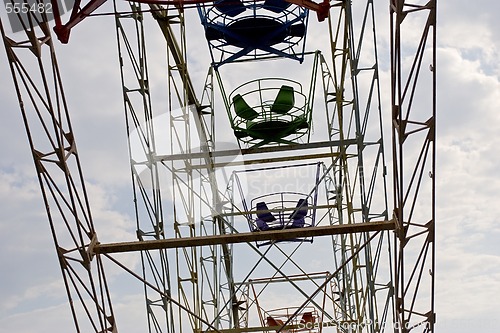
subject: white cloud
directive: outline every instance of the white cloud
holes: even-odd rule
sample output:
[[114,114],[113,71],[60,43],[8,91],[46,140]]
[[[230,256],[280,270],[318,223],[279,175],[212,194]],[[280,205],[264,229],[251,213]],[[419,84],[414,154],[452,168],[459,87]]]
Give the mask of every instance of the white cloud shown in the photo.
[[500,253],[496,244],[500,231],[498,224],[498,207],[494,204],[500,190],[498,147],[500,143],[498,138],[500,98],[500,83],[498,75],[498,30],[490,19],[492,13],[481,10],[477,15],[471,14],[481,6],[459,7],[460,11],[469,13],[463,17],[452,4],[446,4],[440,15],[442,23],[439,31],[438,70],[438,158],[437,183],[438,188],[437,259],[437,280],[436,297],[438,317],[438,329],[465,332],[469,329],[490,331],[493,326],[492,317],[500,303],[490,295],[500,292],[498,282]]

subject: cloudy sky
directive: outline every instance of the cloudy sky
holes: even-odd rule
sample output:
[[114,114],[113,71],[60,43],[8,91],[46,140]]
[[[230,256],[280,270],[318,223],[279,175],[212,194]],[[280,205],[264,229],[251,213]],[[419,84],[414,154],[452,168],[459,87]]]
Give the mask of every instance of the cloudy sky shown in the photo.
[[[496,201],[500,192],[500,136],[496,135],[500,127],[500,24],[498,18],[500,4],[492,0],[472,1],[451,0],[438,2],[438,54],[437,183],[437,244],[436,293],[437,331],[460,333],[475,331],[496,332],[500,306],[500,220],[500,206]],[[66,297],[44,210],[4,50],[0,54],[0,95],[2,120],[0,124],[0,255],[0,332],[68,332],[72,329]],[[79,151],[88,185],[94,217],[101,238],[109,241],[133,239],[135,231],[130,193],[130,179],[113,21],[111,17],[99,17],[83,23],[73,31],[70,44],[58,47],[58,53]],[[121,319],[119,326],[122,332],[140,332],[144,322],[142,311],[135,311],[129,304],[143,302],[140,287],[118,293],[113,299],[116,313]],[[206,66],[194,56],[191,76],[205,78]],[[388,22],[382,14],[378,23],[381,44],[387,43]],[[206,46],[194,29],[187,37],[191,44],[206,51]],[[383,98],[385,123],[389,124],[388,95]],[[162,62],[162,55],[153,55],[149,63]],[[378,8],[387,9],[387,1],[377,1]],[[381,63],[387,63],[388,54],[381,53]],[[310,39],[310,44],[321,44],[319,37]],[[5,12],[0,11],[4,23]]]

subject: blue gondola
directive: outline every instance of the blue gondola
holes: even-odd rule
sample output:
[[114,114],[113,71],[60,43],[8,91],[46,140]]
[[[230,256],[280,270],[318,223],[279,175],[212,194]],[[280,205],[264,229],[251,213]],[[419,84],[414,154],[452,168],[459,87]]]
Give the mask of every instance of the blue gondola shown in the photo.
[[294,59],[303,62],[308,18],[308,9],[280,0],[250,1],[232,0],[219,0],[214,2],[212,6],[205,5],[199,5],[199,14],[205,30],[205,36],[208,41],[214,67],[240,59],[257,59],[265,57],[274,56]]

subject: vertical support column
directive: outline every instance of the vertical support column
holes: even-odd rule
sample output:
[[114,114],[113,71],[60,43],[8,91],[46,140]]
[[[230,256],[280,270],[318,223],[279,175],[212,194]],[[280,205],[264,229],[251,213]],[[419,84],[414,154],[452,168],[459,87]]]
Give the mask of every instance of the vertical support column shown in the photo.
[[25,28],[25,34],[17,34],[18,40],[8,37],[0,20],[0,29],[18,98],[19,104],[35,165],[38,179],[48,217],[50,228],[58,257],[76,331],[81,332],[117,332],[114,316],[101,257],[93,254],[92,248],[98,240],[94,226],[85,184],[71,124],[69,110],[67,105],[52,38],[46,15],[42,13],[42,21],[35,17],[33,12],[18,14],[26,15],[29,23]]
[[[392,135],[394,191],[394,215],[397,225],[395,237],[395,306],[396,319],[395,323],[397,332],[434,332],[435,315],[434,309],[435,249],[435,130],[436,104],[436,0],[411,2],[400,0],[392,0],[390,6],[391,22]],[[421,38],[415,38],[417,30]]]
[[[153,16],[159,25],[167,44],[168,107],[170,142],[170,153],[175,154],[191,154],[194,147],[199,148],[201,142],[191,144],[191,139],[193,135],[197,137],[197,127],[192,115],[193,109],[197,111],[199,104],[188,71],[186,57],[185,19],[183,10],[171,7],[166,9],[153,5]],[[168,176],[172,182],[174,230],[175,238],[192,237],[197,237],[197,219],[199,215],[200,196],[199,178],[196,170],[191,169],[192,164],[196,163],[195,159],[175,160],[167,167],[169,172]],[[176,283],[177,294],[181,303],[195,315],[201,316],[199,286],[200,282],[199,269],[199,248],[176,249],[175,254],[177,276]],[[196,317],[179,310],[176,321],[180,327],[180,332],[201,330],[201,321]]]
[[[325,102],[329,121],[328,131],[331,140],[356,140],[356,145],[341,144],[337,151],[340,157],[337,161],[330,178],[332,186],[329,190],[337,207],[331,218],[332,223],[353,223],[368,222],[379,219],[388,219],[385,160],[383,146],[382,121],[376,33],[375,11],[373,0],[361,2],[332,1],[329,19],[332,62],[329,66],[323,58],[320,63],[324,85]],[[370,233],[345,235],[334,237],[333,247],[337,265],[342,267],[342,271],[335,280],[339,292],[337,315],[343,320],[353,320],[359,323],[374,323],[365,327],[362,331],[373,332],[379,329],[377,324],[386,322],[391,314],[384,310],[392,305],[392,282],[388,276],[377,275],[378,267],[390,267],[390,259],[387,255],[390,241],[387,232],[381,234],[353,258],[350,263],[343,265],[348,258],[370,237]]]
[[[232,308],[234,302],[224,303],[226,295],[234,295],[234,282],[232,278],[232,245],[213,245],[200,248],[200,292],[201,312],[207,321],[211,322],[216,328],[229,327],[237,327],[239,319],[237,319],[238,311]],[[217,216],[218,213],[223,212],[227,209],[232,209],[231,200],[227,195],[224,188],[218,188],[221,184],[216,184],[215,172],[214,159],[208,154],[216,150],[215,135],[214,99],[214,88],[215,72],[214,68],[210,66],[205,82],[203,91],[201,95],[200,108],[198,115],[200,129],[199,133],[205,133],[206,140],[203,144],[205,151],[204,158],[201,162],[207,165],[204,177],[201,178],[201,187],[207,190],[211,197],[210,204],[212,208],[208,215],[201,216],[200,227],[200,236],[208,236],[233,232],[229,226],[233,224],[225,217]]]
[[[140,4],[130,4],[130,8],[123,14],[118,13],[115,2],[115,15],[123,96],[129,146],[130,162],[136,219],[137,236],[139,241],[163,239],[167,236],[164,223],[164,205],[161,189],[161,172],[162,166],[155,158],[157,150],[156,122],[160,122],[162,118],[156,119],[152,106],[147,63],[148,57],[146,50],[146,36],[143,24],[143,17]],[[148,324],[148,332],[173,332],[173,305],[169,300],[172,295],[171,268],[172,264],[166,250],[141,251],[142,279],[155,285],[156,291],[144,286],[146,309]]]
[[[225,220],[213,213],[222,206],[221,192],[218,186],[215,176],[214,162],[209,153],[215,151],[213,96],[213,73],[210,69],[205,86],[202,103],[197,98],[187,67],[186,43],[184,13],[178,9],[161,10],[158,6],[152,5],[154,17],[158,23],[167,43],[171,147],[172,152],[186,154],[204,152],[202,158],[174,162],[170,168],[174,191],[175,237],[197,237],[196,225],[200,225],[203,233],[224,234],[227,228]],[[218,312],[214,319],[207,313],[202,295],[200,261],[206,265],[201,248],[177,250],[178,292],[186,307],[199,316],[190,318],[191,330],[202,330],[200,317],[215,325],[222,321],[227,322],[229,326],[239,322],[238,313],[223,305],[223,297],[218,297],[214,310]],[[214,290],[220,290],[221,286],[226,286],[233,303],[237,304],[232,275],[232,264],[231,245],[222,244],[218,249],[212,248],[213,252],[210,256],[217,252],[217,258],[212,258],[219,269],[218,284]],[[192,168],[193,164],[204,164],[206,168]],[[212,218],[203,215],[207,210]],[[187,220],[183,221],[179,220],[180,216]],[[213,226],[206,224],[211,222]]]

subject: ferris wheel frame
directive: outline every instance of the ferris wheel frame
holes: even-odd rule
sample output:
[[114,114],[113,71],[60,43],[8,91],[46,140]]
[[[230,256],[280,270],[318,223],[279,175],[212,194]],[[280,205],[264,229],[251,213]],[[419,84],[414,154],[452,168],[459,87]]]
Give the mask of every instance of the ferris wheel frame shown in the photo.
[[[422,325],[424,332],[433,332],[435,319],[434,307],[435,243],[435,143],[436,89],[435,85],[436,1],[418,5],[392,0],[391,5],[391,55],[393,127],[394,226],[395,230],[394,272],[395,318],[400,332],[407,332]],[[100,245],[92,221],[84,180],[71,128],[70,117],[66,103],[48,22],[30,22],[26,39],[15,40],[8,37],[2,26],[2,33],[20,102],[22,113],[47,211],[69,298],[77,297],[82,310],[88,314],[88,325],[98,331],[117,331],[116,325],[102,261],[108,255],[100,254]],[[402,48],[404,44],[404,22],[414,15],[421,15],[426,18],[420,43],[416,50],[413,64],[409,68],[402,66]],[[413,118],[414,110],[413,97],[420,86],[419,74],[423,72],[422,62],[430,60],[430,74],[432,79],[430,112],[425,119]],[[190,86],[190,77],[184,74],[172,79],[172,85],[185,86],[185,103],[195,105],[196,111],[202,114],[203,106]],[[168,23],[159,22],[162,30],[171,46],[170,50],[177,66],[184,56],[184,43],[177,47]],[[425,194],[431,196],[427,217],[415,215],[415,206],[422,200],[421,189],[426,173],[431,181]],[[422,150],[417,159],[409,163],[403,158],[416,144],[409,145],[409,137],[421,142]],[[27,46],[40,64],[35,68],[24,67],[22,54]],[[36,125],[48,130],[44,138],[32,137],[33,129]],[[153,302],[160,303],[170,299],[168,289],[154,291],[161,296]],[[432,291],[423,297],[424,305],[417,300],[425,281]],[[145,231],[142,236],[159,237],[162,229],[157,226],[150,231]],[[185,305],[179,305],[201,324],[204,320]],[[77,309],[72,301],[72,308],[76,329],[80,329]],[[338,98],[334,102],[341,106],[343,92],[336,90],[335,94]],[[163,267],[163,276],[167,277],[169,270]],[[45,81],[44,85],[35,84],[39,79]],[[143,93],[147,88],[143,84],[139,91]],[[409,180],[403,177],[410,169]],[[211,121],[202,120],[207,125],[210,129]],[[231,266],[230,262],[226,261],[226,270]],[[409,244],[416,244],[414,249],[410,249]],[[207,141],[211,133],[206,131]],[[67,239],[74,240],[63,245]],[[48,207],[58,207],[54,211]],[[197,256],[193,251],[189,256]]]

